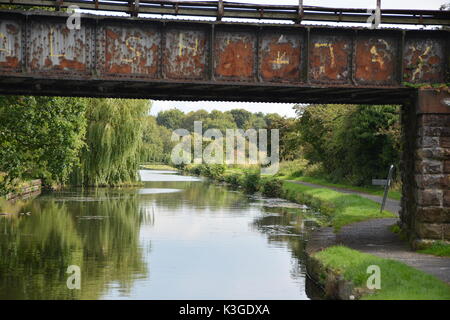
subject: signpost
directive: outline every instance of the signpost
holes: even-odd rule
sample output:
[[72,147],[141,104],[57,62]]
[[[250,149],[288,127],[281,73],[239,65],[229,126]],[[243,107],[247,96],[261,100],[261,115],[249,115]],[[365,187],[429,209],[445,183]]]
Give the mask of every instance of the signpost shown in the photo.
[[392,180],[392,176],[394,168],[394,165],[391,165],[389,169],[389,171],[387,179],[372,179],[372,183],[373,185],[377,185],[384,186],[384,193],[380,211],[380,214],[384,209],[385,204],[387,197],[389,188]]

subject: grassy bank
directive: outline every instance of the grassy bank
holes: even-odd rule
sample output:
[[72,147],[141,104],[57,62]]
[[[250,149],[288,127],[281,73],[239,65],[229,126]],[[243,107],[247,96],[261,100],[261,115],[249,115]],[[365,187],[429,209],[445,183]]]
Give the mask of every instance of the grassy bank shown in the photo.
[[325,188],[315,188],[303,185],[285,181],[283,186],[286,198],[290,200],[308,205],[326,214],[330,217],[330,223],[337,231],[343,226],[352,223],[375,218],[383,218],[396,217],[393,213],[386,211],[380,212],[380,204],[357,195],[345,194]]
[[176,171],[179,169],[176,169],[176,168],[166,164],[141,164],[141,167],[145,169],[152,170],[163,170]]
[[428,248],[421,250],[418,251],[419,253],[435,255],[436,256],[450,257],[450,245],[446,243],[441,242],[438,242],[434,243]]
[[[298,159],[291,161],[285,161],[281,162],[278,174],[276,176],[284,180],[293,180],[311,183],[330,187],[346,189],[360,192],[378,196],[383,196],[384,192],[384,188],[380,186],[374,186],[370,185],[362,186],[356,186],[348,181],[344,181],[335,177],[328,177],[321,165],[315,164],[309,164],[307,160],[303,159]],[[396,200],[400,200],[401,196],[401,187],[398,183],[393,185],[388,193],[388,198]]]
[[[301,177],[279,177],[285,180],[292,180],[306,182],[330,187],[346,189],[360,192],[383,197],[384,193],[384,189],[380,187],[372,186],[366,186],[362,187],[349,185],[350,184],[336,183],[332,183],[326,180],[326,179],[314,177],[303,176]],[[391,190],[388,193],[388,198],[396,200],[401,200],[401,191]]]
[[381,258],[354,250],[341,246],[334,246],[313,254],[313,257],[318,260],[326,267],[343,276],[344,279],[352,282],[355,287],[367,290],[366,281],[370,275],[367,272],[367,267],[373,265],[379,266],[381,273],[381,289],[377,290],[373,290],[362,296],[362,299],[375,300],[450,300],[450,286],[431,275],[425,273],[397,261]]
[[191,174],[205,176],[220,182],[225,182],[234,187],[243,189],[247,193],[261,192],[264,195],[270,197],[281,197],[298,203],[305,204],[327,216],[328,224],[332,226],[337,230],[343,226],[352,223],[375,218],[380,218],[395,217],[395,215],[387,211],[380,212],[380,205],[375,202],[357,195],[345,194],[325,188],[315,188],[282,180],[278,178],[260,175],[259,171],[252,167],[246,168],[234,167],[230,168],[220,165],[190,165],[184,169]]

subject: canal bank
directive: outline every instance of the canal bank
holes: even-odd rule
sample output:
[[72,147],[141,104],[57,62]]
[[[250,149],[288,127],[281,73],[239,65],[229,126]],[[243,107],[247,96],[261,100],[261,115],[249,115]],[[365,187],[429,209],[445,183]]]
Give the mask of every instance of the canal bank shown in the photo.
[[[394,212],[379,212],[378,199],[366,199],[369,195],[360,195],[355,192],[346,194],[321,186],[284,181],[284,191],[281,196],[292,201],[306,204],[323,213],[332,227],[323,227],[313,233],[305,249],[307,274],[317,286],[321,287],[324,295],[328,299],[450,299],[450,288],[448,284],[450,272],[450,258],[429,256],[413,252],[403,240],[390,229],[398,220],[396,216],[398,205],[394,200],[388,207]],[[219,174],[211,168],[205,171],[209,178],[237,187],[245,188],[247,175],[240,170],[233,169],[230,173],[223,172]],[[371,275],[367,273],[368,263],[380,265],[389,276],[385,277],[383,289],[367,290],[367,285],[362,279],[366,280]],[[264,190],[264,183],[258,188],[254,180],[254,190]],[[360,265],[352,265],[352,261],[361,261]],[[190,172],[202,172],[191,168]]]
[[22,198],[39,195],[42,190],[42,182],[39,178],[34,180],[26,181],[18,185],[15,191],[9,193],[5,196],[6,200],[14,200],[20,198]]

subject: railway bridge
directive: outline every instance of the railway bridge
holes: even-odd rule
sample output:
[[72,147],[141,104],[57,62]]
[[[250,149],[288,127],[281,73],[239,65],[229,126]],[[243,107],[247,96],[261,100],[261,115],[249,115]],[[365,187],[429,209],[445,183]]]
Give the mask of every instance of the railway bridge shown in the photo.
[[[450,36],[445,27],[450,24],[450,11],[380,10],[381,23],[434,25],[435,29],[418,29],[350,27],[306,25],[309,20],[355,23],[365,22],[370,16],[365,9],[338,9],[302,6],[295,6],[238,4],[225,2],[81,0],[76,1],[32,0],[0,0],[0,5],[42,6],[55,7],[58,11],[27,11],[6,8],[0,11],[0,94],[13,94],[141,98],[177,100],[251,101],[256,102],[402,104],[403,145],[401,166],[403,182],[401,220],[414,246],[437,240],[450,240],[450,95],[448,86],[450,74]],[[105,16],[81,13],[79,26],[74,28],[68,21],[74,14],[60,10],[72,5],[85,9],[126,12],[129,16]],[[162,17],[143,17],[147,14],[215,17],[208,20],[185,20]],[[263,23],[257,19],[292,20],[291,24]],[[224,21],[226,17],[252,19],[252,21]]]

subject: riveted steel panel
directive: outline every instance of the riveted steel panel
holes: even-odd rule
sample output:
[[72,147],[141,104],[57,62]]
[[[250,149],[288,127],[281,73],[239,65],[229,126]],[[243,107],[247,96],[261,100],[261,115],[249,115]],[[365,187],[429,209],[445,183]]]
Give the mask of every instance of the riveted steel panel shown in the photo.
[[359,83],[363,84],[386,85],[393,84],[396,79],[398,44],[397,40],[388,36],[370,37],[361,36],[357,38],[355,46],[355,80]]
[[69,30],[65,23],[56,22],[32,21],[29,26],[28,31],[28,41],[27,62],[31,72],[56,72],[85,73],[88,69],[88,55],[90,51],[88,44],[88,26],[82,26],[80,30]]
[[303,51],[304,38],[301,33],[272,32],[268,31],[263,33],[259,40],[260,53],[259,70],[260,77],[263,81],[282,82],[299,82],[303,63],[303,59],[301,58]]
[[404,69],[403,74],[403,81],[414,83],[439,82],[445,82],[445,42],[443,39],[435,38],[413,38],[405,40],[405,44],[403,64]]
[[351,48],[352,50],[351,39],[348,35],[332,35],[318,33],[320,34],[311,34],[310,47],[309,68],[309,77],[311,82],[320,83],[333,83],[340,84],[350,82]]
[[164,64],[163,62],[164,77],[170,79],[198,79],[203,80],[207,79],[209,38],[209,32],[206,30],[192,30],[177,28],[171,28],[166,31],[165,36]]
[[217,31],[216,34],[214,47],[215,59],[214,64],[215,75],[216,79],[221,80],[248,81],[254,81],[256,70],[256,56],[257,40],[256,33],[240,31]]
[[101,68],[103,73],[110,75],[118,76],[154,78],[158,76],[161,39],[160,31],[155,27],[139,27],[117,26],[106,26],[101,28],[100,35],[101,42],[99,55],[105,57],[99,63],[104,66]]
[[21,23],[14,21],[6,20],[2,20],[0,23],[0,72],[5,71],[11,72],[12,71],[20,71],[21,67],[22,59],[22,28]]

